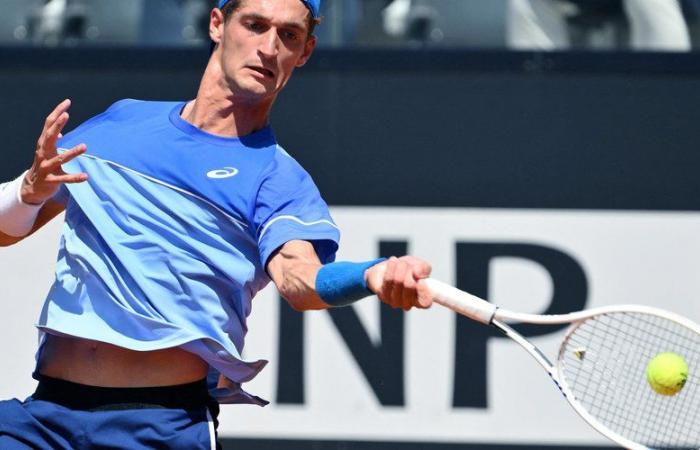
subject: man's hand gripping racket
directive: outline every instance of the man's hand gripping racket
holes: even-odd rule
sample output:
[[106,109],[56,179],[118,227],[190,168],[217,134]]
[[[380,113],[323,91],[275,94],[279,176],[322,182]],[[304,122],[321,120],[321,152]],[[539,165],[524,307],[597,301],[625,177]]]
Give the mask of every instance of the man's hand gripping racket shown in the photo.
[[[659,309],[636,305],[611,306],[561,315],[545,315],[523,314],[502,309],[477,297],[434,279],[425,279],[435,302],[469,318],[496,328],[523,347],[547,372],[579,415],[595,429],[621,446],[635,450],[650,449],[700,449],[700,326],[685,318]],[[504,322],[516,322],[538,324],[571,324],[562,342],[554,365],[540,350]]]

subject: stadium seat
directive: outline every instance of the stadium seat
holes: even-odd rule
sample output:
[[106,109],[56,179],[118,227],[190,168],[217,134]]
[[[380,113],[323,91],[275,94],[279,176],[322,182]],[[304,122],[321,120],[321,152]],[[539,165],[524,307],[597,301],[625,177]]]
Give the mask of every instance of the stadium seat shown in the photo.
[[33,12],[43,4],[43,0],[2,0],[2,14],[0,14],[0,44],[7,45],[22,45],[31,42],[28,29],[28,21]]
[[431,45],[469,47],[503,47],[505,43],[505,32],[506,0],[413,0],[412,5],[415,23],[409,25],[409,34],[413,33],[413,38],[421,38],[420,34],[424,33],[424,44]]

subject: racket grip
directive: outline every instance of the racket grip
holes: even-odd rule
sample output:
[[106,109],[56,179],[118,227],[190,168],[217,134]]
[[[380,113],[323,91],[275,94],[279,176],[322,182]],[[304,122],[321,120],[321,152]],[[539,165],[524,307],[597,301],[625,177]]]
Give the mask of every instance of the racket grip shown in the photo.
[[433,301],[473,320],[489,325],[497,310],[496,306],[480,298],[440,281],[430,278],[422,280],[431,291],[433,297]]

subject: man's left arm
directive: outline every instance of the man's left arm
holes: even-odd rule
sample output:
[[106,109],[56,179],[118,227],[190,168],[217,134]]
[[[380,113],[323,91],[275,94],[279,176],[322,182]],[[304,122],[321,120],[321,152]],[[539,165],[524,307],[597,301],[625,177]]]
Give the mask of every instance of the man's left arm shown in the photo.
[[288,242],[278,249],[268,262],[267,270],[280,293],[296,311],[300,311],[325,309],[342,304],[352,303],[354,297],[345,302],[342,298],[343,290],[329,293],[324,289],[318,293],[319,277],[326,278],[326,273],[320,274],[322,267],[327,272],[332,272],[333,282],[341,286],[357,287],[366,289],[366,297],[375,294],[384,302],[395,308],[410,309],[414,307],[427,308],[432,304],[431,293],[425,284],[419,281],[430,276],[431,268],[427,262],[411,256],[393,257],[375,264],[368,263],[368,268],[364,269],[364,265],[348,263],[331,263],[324,268],[319,259],[312,244],[306,241],[294,240]]

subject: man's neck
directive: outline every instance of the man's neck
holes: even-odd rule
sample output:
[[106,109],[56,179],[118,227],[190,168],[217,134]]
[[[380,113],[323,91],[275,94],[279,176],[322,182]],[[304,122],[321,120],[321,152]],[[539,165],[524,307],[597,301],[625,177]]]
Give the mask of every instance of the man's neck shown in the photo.
[[202,79],[196,99],[186,105],[181,114],[183,119],[202,130],[215,135],[235,137],[246,136],[267,126],[272,105],[274,99],[267,101],[248,101],[244,99],[237,99],[228,88],[218,67],[210,61]]

